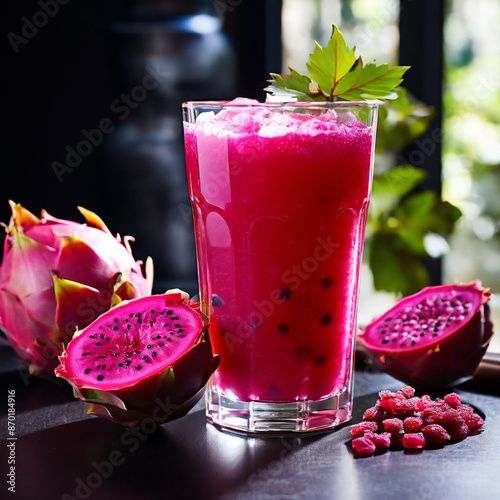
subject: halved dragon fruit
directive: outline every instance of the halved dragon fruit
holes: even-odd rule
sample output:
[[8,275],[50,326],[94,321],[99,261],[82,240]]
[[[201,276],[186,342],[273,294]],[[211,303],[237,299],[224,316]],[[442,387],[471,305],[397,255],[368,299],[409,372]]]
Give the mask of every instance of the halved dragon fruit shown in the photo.
[[55,371],[56,375],[65,379],[73,386],[75,396],[90,404],[88,412],[129,427],[137,425],[145,419],[150,417],[160,424],[184,416],[201,397],[203,388],[219,363],[219,356],[213,356],[210,343],[206,339],[208,326],[206,318],[200,311],[200,306],[189,299],[188,295],[177,289],[166,294],[144,297],[124,302],[102,315],[88,327],[76,334],[60,357],[61,364]]
[[420,389],[437,389],[456,385],[472,378],[485,352],[493,334],[493,325],[490,319],[489,307],[487,303],[491,295],[488,289],[482,287],[479,281],[468,284],[459,284],[428,287],[413,295],[404,298],[390,310],[374,321],[360,334],[360,339],[369,353],[376,367],[404,382]]

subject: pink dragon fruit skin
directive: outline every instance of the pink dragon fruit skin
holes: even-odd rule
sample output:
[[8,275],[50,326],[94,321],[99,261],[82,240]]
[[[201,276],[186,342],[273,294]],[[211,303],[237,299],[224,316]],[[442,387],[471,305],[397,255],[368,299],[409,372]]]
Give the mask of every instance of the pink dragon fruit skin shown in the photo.
[[79,207],[87,222],[83,224],[55,218],[42,209],[41,220],[19,204],[10,201],[12,216],[6,231],[3,259],[0,269],[0,327],[18,355],[29,367],[30,373],[55,380],[54,371],[64,344],[68,343],[76,330],[84,328],[104,312],[122,301],[151,294],[153,275],[152,259],[148,258],[146,262],[146,278],[142,274],[141,262],[134,259],[129,244],[131,237],[114,237],[101,219],[94,213]]

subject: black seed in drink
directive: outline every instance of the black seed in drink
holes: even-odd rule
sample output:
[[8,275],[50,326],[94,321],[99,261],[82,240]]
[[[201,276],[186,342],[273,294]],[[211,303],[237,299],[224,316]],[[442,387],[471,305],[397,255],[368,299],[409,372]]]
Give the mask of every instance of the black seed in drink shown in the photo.
[[101,339],[104,339],[106,337],[102,334],[100,335],[99,335]]
[[152,347],[151,343],[150,345],[149,343],[147,346],[148,349],[151,349]]
[[118,366],[120,367],[123,367],[124,365],[124,364],[120,362],[119,364],[118,362]]
[[89,338],[93,339],[96,338],[96,335],[89,335]]
[[168,323],[166,324],[164,324],[163,327],[168,327]]
[[116,318],[114,319],[114,323],[118,323],[119,320]]
[[128,323],[127,328],[130,332],[131,327],[130,323],[129,325]]
[[385,339],[381,341],[382,344],[386,344],[390,342],[389,341],[388,339]]
[[153,351],[151,354],[154,358],[156,356],[156,352]]
[[106,355],[99,355],[98,357],[102,359],[106,358]]
[[97,378],[98,381],[102,381],[104,378],[104,376],[102,375],[98,375]]
[[289,289],[288,288],[280,291],[280,298],[282,301],[286,301],[290,299],[292,293],[291,289]]
[[89,368],[87,369],[85,369],[85,374],[86,374],[90,373],[91,369]]
[[280,324],[278,327],[279,331],[283,333],[286,333],[288,330],[288,325],[284,324]]
[[182,333],[184,330],[183,329],[179,329],[178,328],[177,333]]
[[223,306],[224,304],[224,302],[222,298],[216,294],[212,294],[212,297],[211,302],[213,306],[218,308]]
[[138,324],[141,324],[142,323],[142,319],[140,317],[137,321]]
[[159,343],[158,346],[160,347],[162,347],[166,344],[162,343]]
[[82,353],[82,357],[85,356],[86,356],[90,353]]
[[96,369],[100,369],[101,367],[101,365],[100,364],[96,366]]
[[126,353],[126,357],[129,358],[130,358],[131,354],[130,353]]
[[118,327],[116,326],[114,326],[113,329],[114,331],[118,331]]
[[153,323],[154,324],[152,320],[150,322],[150,327],[153,327]]
[[153,314],[157,313],[156,312],[155,309],[152,309],[151,312]]
[[138,317],[139,317],[143,314],[140,312],[139,312],[135,315]]
[[325,287],[330,287],[332,284],[332,279],[329,277],[327,277],[322,280],[322,286]]
[[130,312],[129,317],[133,317],[134,315],[135,314],[131,313]]
[[126,360],[125,363],[126,366],[130,366],[131,362],[130,360]]
[[316,358],[315,363],[315,365],[320,366],[322,366],[327,360],[327,358],[323,356],[321,357]]
[[179,320],[179,317],[173,316],[169,319],[174,320]]
[[169,342],[170,342],[173,340],[170,338],[165,339]]
[[106,365],[105,364],[102,366],[102,370],[105,370],[106,369]]
[[142,368],[141,365],[137,365],[135,368],[136,370],[140,370]]
[[179,324],[174,324],[174,327],[177,328],[181,328],[181,325]]
[[169,310],[168,312],[167,310],[167,315],[169,315],[170,316],[174,314],[174,311],[173,310]]
[[157,339],[161,339],[161,335],[157,335],[156,338]]
[[97,346],[100,346],[102,344],[99,342],[95,342],[96,347]]
[[327,313],[329,314],[324,315],[320,320],[321,325],[326,326],[330,325],[331,321],[331,314]]

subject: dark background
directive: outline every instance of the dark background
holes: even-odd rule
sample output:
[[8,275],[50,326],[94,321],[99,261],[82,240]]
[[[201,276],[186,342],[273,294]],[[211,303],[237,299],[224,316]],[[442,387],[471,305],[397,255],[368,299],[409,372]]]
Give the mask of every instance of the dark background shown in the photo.
[[[79,205],[99,213],[113,233],[130,234],[136,238],[133,248],[135,258],[143,260],[150,254],[155,261],[155,293],[171,287],[182,287],[192,294],[197,292],[194,241],[184,167],[181,104],[184,100],[227,99],[242,96],[263,100],[268,73],[281,71],[281,0],[27,0],[16,2],[2,0],[0,21],[2,58],[0,77],[2,103],[0,126],[0,221],[7,223],[10,217],[9,199],[18,202],[38,215],[43,207],[55,217],[84,221],[75,207]],[[431,130],[440,125],[443,0],[401,0],[400,32],[400,63],[413,65],[404,84],[415,96],[439,111]],[[432,173],[425,187],[440,191],[440,151],[437,147],[424,166]],[[145,91],[142,84],[148,68],[159,68],[164,75],[155,89]],[[65,164],[69,149],[78,150],[79,145],[87,155],[73,161],[75,166],[55,173],[53,163]],[[440,282],[441,263],[436,260],[431,264],[432,283]],[[89,131],[96,142],[88,152],[80,141],[87,141],[83,130]],[[94,132],[104,120],[113,128],[109,133]]]
[[[180,286],[196,294],[196,270],[193,233],[184,167],[181,103],[186,100],[223,99],[245,96],[263,100],[267,76],[281,69],[281,0],[230,0],[226,1],[160,0],[136,1],[112,0],[30,0],[21,2],[2,1],[0,18],[2,57],[1,82],[2,98],[0,145],[0,221],[7,223],[10,217],[9,199],[16,201],[38,215],[43,207],[53,216],[84,222],[76,207],[80,205],[98,213],[113,233],[135,235],[134,256],[142,261],[150,254],[155,261],[155,287],[158,293],[171,286]],[[162,80],[147,79],[147,84],[154,89],[144,91],[143,79],[148,73],[148,68],[161,68]],[[68,158],[75,167],[54,167],[54,162],[67,166],[68,147],[81,156]],[[88,139],[83,131],[88,131],[96,144],[80,144]],[[103,120],[106,127],[102,136],[96,131]]]

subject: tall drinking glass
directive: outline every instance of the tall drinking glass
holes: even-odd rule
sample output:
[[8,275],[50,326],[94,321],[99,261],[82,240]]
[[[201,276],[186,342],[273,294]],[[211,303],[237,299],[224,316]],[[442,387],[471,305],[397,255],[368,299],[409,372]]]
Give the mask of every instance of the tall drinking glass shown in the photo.
[[183,104],[187,174],[194,219],[202,309],[210,318],[209,332],[214,352],[221,356],[221,362],[207,389],[207,417],[219,427],[247,432],[294,431],[300,432],[331,428],[351,419],[354,348],[360,263],[372,181],[377,105],[369,102],[269,103],[238,99],[231,102],[188,102]]

